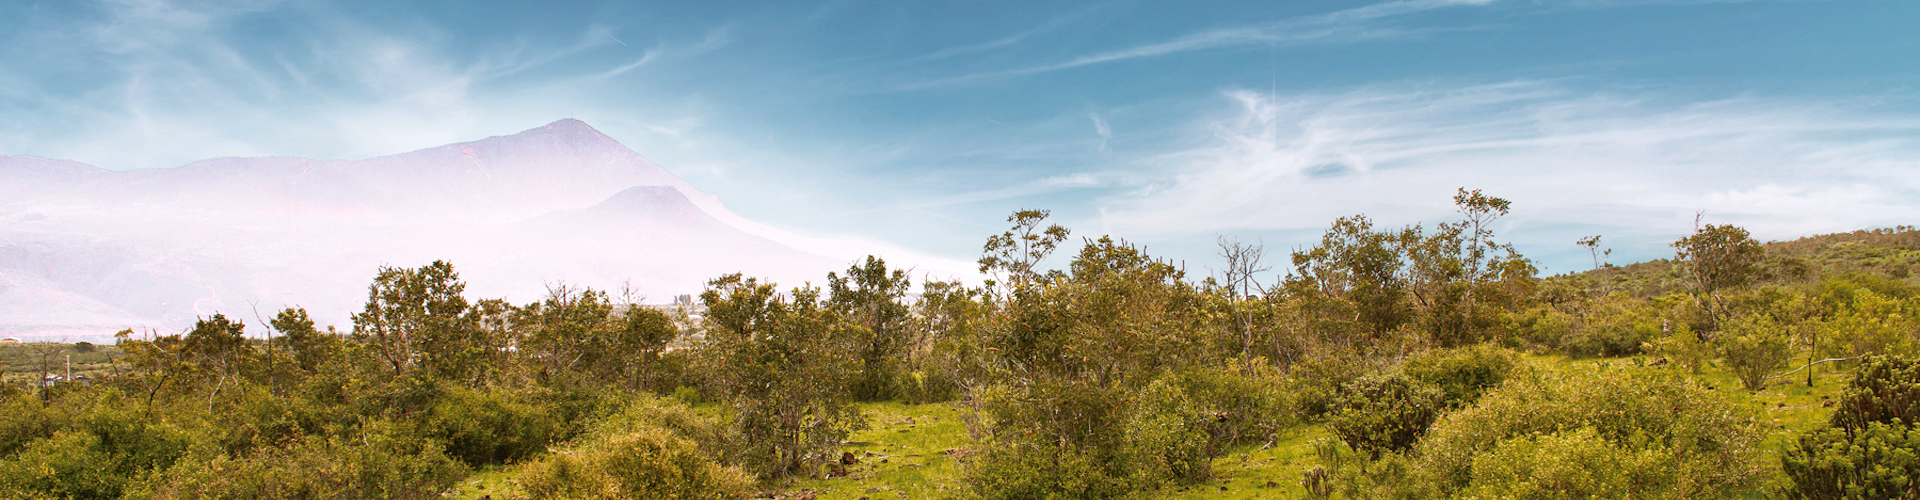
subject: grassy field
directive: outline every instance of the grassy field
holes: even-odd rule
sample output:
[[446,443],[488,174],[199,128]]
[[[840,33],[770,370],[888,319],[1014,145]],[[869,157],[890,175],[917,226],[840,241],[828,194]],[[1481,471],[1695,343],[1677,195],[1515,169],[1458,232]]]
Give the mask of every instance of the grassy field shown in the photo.
[[11,384],[28,387],[44,373],[65,374],[67,359],[71,356],[73,374],[97,378],[101,375],[112,373],[111,361],[120,358],[123,352],[116,345],[97,345],[81,346],[74,344],[36,342],[32,343],[0,344],[0,369],[4,369],[4,377],[0,379],[0,383]]
[[[818,499],[949,498],[959,489],[959,465],[943,451],[966,447],[968,440],[959,407],[950,404],[906,405],[888,403],[867,406],[874,427],[856,436],[857,443],[847,448],[864,458],[845,477],[801,481],[788,492],[812,494]],[[1213,461],[1213,478],[1198,485],[1137,493],[1134,498],[1217,499],[1304,498],[1305,490],[1298,484],[1305,469],[1316,465],[1313,442],[1333,436],[1320,425],[1306,425],[1282,431],[1268,443],[1238,447]],[[1797,434],[1824,424],[1830,409],[1823,404],[1838,395],[1848,377],[1823,364],[1816,372],[1813,387],[1807,386],[1804,373],[1774,381],[1768,388],[1754,393],[1745,390],[1731,373],[1710,364],[1696,377],[1738,405],[1756,409],[1768,434],[1762,448],[1774,456],[1786,447]],[[1571,359],[1561,356],[1529,356],[1526,363],[1549,370],[1589,370],[1603,365],[1649,370],[1679,370],[1671,367],[1648,367],[1634,358],[1602,359]],[[1784,479],[1774,470],[1745,497],[1763,498]],[[1767,462],[1777,468],[1777,458]]]
[[[872,427],[855,434],[845,449],[860,459],[842,476],[795,481],[776,492],[780,497],[828,500],[954,498],[961,492],[961,465],[954,456],[966,454],[970,444],[963,405],[952,403],[924,404],[878,403],[863,405]],[[1306,492],[1299,484],[1303,471],[1317,464],[1313,443],[1333,436],[1321,425],[1305,425],[1281,431],[1268,442],[1240,446],[1213,460],[1213,478],[1201,484],[1136,493],[1134,499],[1225,499],[1304,498]],[[1771,455],[1779,453],[1799,433],[1824,424],[1830,410],[1824,403],[1837,396],[1848,375],[1824,364],[1817,372],[1810,388],[1804,373],[1781,379],[1759,392],[1747,392],[1729,372],[1709,363],[1696,378],[1738,405],[1755,410],[1769,435],[1761,447]],[[449,498],[478,499],[487,494],[494,499],[522,498],[513,488],[511,468],[491,468],[475,473],[449,494]],[[1583,371],[1605,367],[1638,370],[1676,370],[1681,368],[1645,366],[1644,358],[1570,359],[1560,356],[1528,356],[1524,362],[1543,369]],[[1782,484],[1783,477],[1775,469],[1742,497],[1764,498]],[[1777,469],[1777,458],[1767,462]]]
[[[970,450],[965,406],[954,403],[922,404],[878,403],[862,405],[871,427],[854,435],[844,448],[859,460],[834,477],[794,481],[779,488],[781,497],[825,500],[953,498],[961,492],[962,465],[957,458]],[[1208,499],[1303,498],[1305,493],[1299,482],[1304,470],[1315,465],[1314,442],[1333,437],[1320,425],[1305,425],[1281,431],[1268,442],[1240,446],[1213,460],[1213,478],[1200,484],[1138,493],[1133,498]],[[1809,386],[1804,372],[1776,380],[1767,389],[1747,392],[1731,373],[1710,363],[1695,377],[1740,406],[1756,410],[1768,435],[1761,448],[1774,455],[1790,444],[1796,435],[1824,424],[1830,410],[1827,403],[1837,397],[1848,376],[1840,366],[1821,365]],[[105,345],[87,349],[68,344],[0,344],[0,361],[6,369],[5,382],[25,386],[37,377],[43,358],[55,374],[63,371],[66,356],[71,355],[75,372],[92,376],[110,372],[110,360],[122,356],[117,346]],[[463,480],[445,496],[458,499],[494,499],[525,498],[515,488],[513,467],[486,467]],[[1581,371],[1605,367],[1638,370],[1677,370],[1681,368],[1646,366],[1645,358],[1571,359],[1561,356],[1527,356],[1524,362],[1541,369]],[[1746,497],[1761,498],[1781,485],[1783,478],[1775,469]],[[1768,462],[1777,468],[1777,459]]]

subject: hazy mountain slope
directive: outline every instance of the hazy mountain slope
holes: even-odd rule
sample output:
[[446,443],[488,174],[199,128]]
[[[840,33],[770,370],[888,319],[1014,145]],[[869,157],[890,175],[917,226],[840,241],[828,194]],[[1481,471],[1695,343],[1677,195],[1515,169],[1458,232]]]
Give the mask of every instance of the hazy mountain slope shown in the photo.
[[848,257],[815,255],[767,237],[785,234],[734,215],[713,198],[580,121],[564,120],[522,133],[360,161],[329,161],[279,157],[210,159],[175,168],[115,172],[74,162],[30,157],[0,157],[0,301],[0,334],[27,336],[94,336],[130,327],[177,331],[216,311],[249,320],[293,304],[309,308],[321,322],[347,327],[347,316],[363,302],[367,284],[380,265],[417,266],[438,259],[451,260],[469,283],[470,295],[525,302],[537,299],[547,284],[560,282],[604,288],[627,286],[658,301],[697,291],[705,280],[729,272],[743,272],[795,285],[847,264]]

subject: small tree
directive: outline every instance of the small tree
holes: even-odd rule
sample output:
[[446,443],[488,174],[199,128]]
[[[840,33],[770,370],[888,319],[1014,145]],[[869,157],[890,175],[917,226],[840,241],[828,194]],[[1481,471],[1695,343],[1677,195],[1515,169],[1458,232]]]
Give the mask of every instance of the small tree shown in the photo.
[[993,274],[1002,284],[1017,289],[1025,287],[1039,276],[1035,268],[1070,234],[1067,229],[1058,225],[1050,225],[1044,229],[1039,226],[1051,214],[1048,210],[1026,209],[1015,212],[1007,220],[1015,225],[1001,235],[990,237],[983,250],[984,255],[978,262],[980,272]]
[[852,387],[855,397],[861,400],[874,401],[889,399],[895,395],[908,342],[907,322],[910,316],[908,306],[902,301],[911,283],[904,270],[889,270],[883,260],[868,255],[863,265],[849,266],[844,276],[834,273],[828,275],[829,304],[838,314],[862,328],[858,355],[862,364],[861,374]]
[[1748,315],[1731,322],[1726,334],[1715,340],[1719,353],[1734,373],[1748,390],[1757,391],[1765,387],[1769,376],[1787,363],[1791,348],[1791,339],[1786,328],[1765,315]]
[[1697,217],[1695,234],[1676,241],[1673,245],[1677,250],[1676,261],[1681,263],[1690,282],[1690,292],[1698,303],[1708,314],[1713,329],[1717,331],[1728,310],[1723,293],[1750,285],[1758,273],[1760,262],[1765,253],[1758,242],[1752,239],[1745,229],[1730,225],[1711,225],[1699,226]]
[[864,415],[853,405],[847,387],[859,369],[850,340],[852,327],[819,300],[817,288],[795,288],[790,298],[776,293],[774,286],[733,273],[711,281],[701,298],[707,308],[705,357],[733,413],[734,425],[747,442],[759,444],[746,450],[741,462],[764,478],[814,475],[822,464],[837,457],[838,446],[851,431],[866,427]]

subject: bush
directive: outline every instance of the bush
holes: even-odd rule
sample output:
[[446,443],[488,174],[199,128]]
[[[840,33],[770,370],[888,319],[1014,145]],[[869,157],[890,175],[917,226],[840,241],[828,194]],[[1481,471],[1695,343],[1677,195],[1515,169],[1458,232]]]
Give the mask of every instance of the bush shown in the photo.
[[1638,486],[1653,482],[1648,480],[1649,468],[1661,466],[1651,453],[1636,453],[1618,446],[1600,437],[1593,427],[1581,427],[1575,431],[1533,436],[1522,436],[1500,440],[1489,453],[1473,458],[1473,478],[1461,496],[1470,498],[1585,499],[1641,498],[1644,492]]
[[1698,375],[1708,356],[1708,347],[1691,328],[1683,324],[1669,335],[1649,342],[1642,347],[1645,352],[1661,357],[1665,361],[1687,369],[1689,373]]
[[1451,407],[1464,407],[1476,400],[1486,391],[1506,380],[1516,364],[1513,352],[1486,344],[1478,346],[1434,352],[1407,361],[1404,366],[1405,373],[1413,379],[1439,388],[1444,393],[1444,402]]
[[583,447],[562,451],[522,466],[519,481],[524,491],[537,498],[574,499],[678,498],[683,499],[710,499],[745,498],[751,482],[749,476],[738,468],[721,466],[706,455],[693,441],[677,436],[665,429],[645,428],[597,440]]
[[1587,316],[1588,320],[1583,327],[1574,329],[1561,339],[1560,347],[1571,356],[1624,356],[1639,353],[1643,344],[1662,336],[1662,320],[1659,307],[1632,298],[1623,293],[1617,293],[1595,303],[1594,308]]
[[1135,397],[1137,401],[1125,426],[1131,473],[1138,488],[1157,486],[1164,482],[1190,484],[1209,478],[1212,455],[1207,427],[1215,419],[1201,412],[1191,399],[1178,387],[1163,378],[1151,383]]
[[964,478],[974,495],[984,498],[1111,498],[1131,491],[1170,484],[1192,484],[1208,478],[1214,453],[1212,429],[1217,419],[1180,386],[1184,377],[1166,376],[1154,380],[1139,390],[1104,387],[1086,381],[1037,383],[1022,390],[1000,388],[984,390],[995,433],[982,454],[967,460]]
[[1335,409],[1335,403],[1344,385],[1380,368],[1378,363],[1350,349],[1329,348],[1315,352],[1293,366],[1288,375],[1295,395],[1296,413],[1308,418],[1320,418],[1326,416]]
[[9,498],[118,498],[127,490],[140,484],[148,473],[171,466],[186,453],[189,441],[186,434],[170,426],[151,423],[130,408],[122,406],[100,407],[74,420],[69,428],[57,430],[48,437],[35,440],[0,463],[0,493]]
[[1800,437],[1796,446],[1789,448],[1782,458],[1783,469],[1793,482],[1793,488],[1786,493],[1795,498],[1832,499],[1876,499],[1911,498],[1916,487],[1920,487],[1920,431],[1895,418],[1889,422],[1870,422],[1865,427],[1852,432],[1832,427],[1814,430]]
[[1909,498],[1920,484],[1920,429],[1915,428],[1916,417],[1920,417],[1920,363],[1901,357],[1877,356],[1868,359],[1857,371],[1844,391],[1827,427],[1808,432],[1782,458],[1783,468],[1793,483],[1790,494],[1798,498]]
[[1209,427],[1213,442],[1211,449],[1218,450],[1226,446],[1251,441],[1262,442],[1280,430],[1298,424],[1300,419],[1296,417],[1294,395],[1272,365],[1256,360],[1253,372],[1222,368],[1197,368],[1184,371],[1169,380],[1181,387],[1201,413],[1213,416],[1215,421]]
[[1342,394],[1334,404],[1334,409],[1328,419],[1328,425],[1335,435],[1354,449],[1366,452],[1375,460],[1386,451],[1400,452],[1408,450],[1422,437],[1439,414],[1443,395],[1439,390],[1401,374],[1366,376],[1342,386]]
[[421,425],[424,434],[443,443],[448,454],[471,466],[506,463],[526,457],[542,450],[557,437],[559,425],[543,407],[516,401],[506,392],[485,392],[459,387],[449,387],[432,408]]
[[466,474],[466,469],[440,451],[438,445],[409,436],[407,430],[387,424],[372,423],[352,435],[328,438],[311,437],[286,448],[268,448],[246,457],[219,456],[203,461],[185,460],[160,476],[143,496],[158,499],[302,499],[337,498],[434,499]]
[[[1551,457],[1579,461],[1627,460],[1644,466],[1625,476],[1632,491],[1639,496],[1692,498],[1718,496],[1748,485],[1760,469],[1760,451],[1755,448],[1763,436],[1754,423],[1756,416],[1692,380],[1663,372],[1627,367],[1595,367],[1546,371],[1524,368],[1482,398],[1477,405],[1450,414],[1434,424],[1432,431],[1417,448],[1416,482],[1433,489],[1428,496],[1454,496],[1480,481],[1494,489],[1523,487],[1501,479],[1524,473],[1556,474],[1566,465],[1541,463]],[[1593,438],[1604,440],[1614,451],[1596,448]],[[1577,434],[1582,428],[1591,428],[1592,437]],[[1482,471],[1479,466],[1497,464],[1498,469]],[[1529,456],[1527,450],[1542,451],[1543,455]]]
[[986,500],[1049,499],[1103,499],[1120,497],[1133,490],[1125,479],[1107,471],[1079,451],[1044,442],[1016,442],[990,446],[984,454],[967,462],[962,476],[973,496]]
[[1785,328],[1766,315],[1750,315],[1735,319],[1716,341],[1717,349],[1729,368],[1749,391],[1757,391],[1764,388],[1769,376],[1786,364],[1791,353],[1791,340]]
[[1850,431],[1862,429],[1872,422],[1889,422],[1897,419],[1910,425],[1920,421],[1920,363],[1908,358],[1891,356],[1876,356],[1868,359],[1860,366],[1839,400],[1839,404],[1830,418],[1831,425]]

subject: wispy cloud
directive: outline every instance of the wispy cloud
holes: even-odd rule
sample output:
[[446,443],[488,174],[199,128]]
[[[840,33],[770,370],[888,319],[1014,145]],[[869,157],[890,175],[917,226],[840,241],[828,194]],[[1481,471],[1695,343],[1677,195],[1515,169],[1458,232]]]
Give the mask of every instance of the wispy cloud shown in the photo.
[[1415,33],[1422,30],[1400,30],[1368,25],[1371,21],[1449,7],[1487,5],[1494,0],[1400,0],[1315,15],[1295,17],[1263,24],[1217,28],[1184,35],[1170,40],[1081,56],[1060,62],[1007,70],[964,75],[905,85],[902,89],[918,89],[976,80],[1043,73],[1099,64],[1187,52],[1238,46],[1376,39],[1401,34]]
[[699,55],[722,48],[732,42],[731,26],[723,26],[709,30],[706,37],[699,42],[685,47],[674,47],[663,42],[648,50],[638,59],[626,64],[615,67],[598,75],[602,79],[621,75],[660,59],[670,57],[682,57]]
[[1276,231],[1319,229],[1334,218],[1361,211],[1392,225],[1451,216],[1450,196],[1455,187],[1481,188],[1516,202],[1509,226],[1531,228],[1529,237],[1555,241],[1572,227],[1603,228],[1616,234],[1663,237],[1689,229],[1693,212],[1706,209],[1710,219],[1746,225],[1762,238],[1784,238],[1817,232],[1906,223],[1920,217],[1920,179],[1908,174],[1920,170],[1920,116],[1879,114],[1867,105],[1821,104],[1746,96],[1712,101],[1680,101],[1627,91],[1604,93],[1581,92],[1552,82],[1521,82],[1440,89],[1374,88],[1339,93],[1277,96],[1241,91],[1225,93],[1235,111],[1201,125],[1195,146],[1139,161],[1144,164],[1175,165],[1147,189],[1110,197],[1110,219],[1116,230],[1165,237],[1239,230]]
[[1016,44],[1036,36],[1052,32],[1078,21],[1097,8],[1089,7],[1059,15],[1035,27],[1013,35],[977,44],[949,47],[907,59],[908,62],[923,62],[940,60],[962,55],[992,50]]

